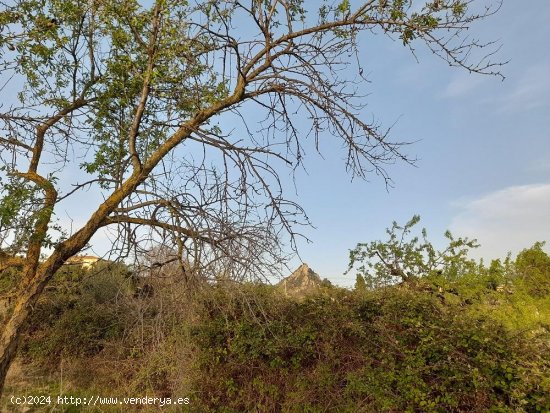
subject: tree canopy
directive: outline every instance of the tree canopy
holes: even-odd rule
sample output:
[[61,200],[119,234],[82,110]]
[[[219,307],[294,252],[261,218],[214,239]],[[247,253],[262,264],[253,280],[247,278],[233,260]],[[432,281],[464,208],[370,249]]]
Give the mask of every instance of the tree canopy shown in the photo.
[[354,249],[350,250],[348,272],[355,268],[358,272],[356,278],[356,287],[363,290],[368,286],[372,288],[413,280],[422,277],[437,274],[443,275],[447,279],[457,279],[468,272],[478,269],[476,262],[468,257],[469,250],[478,247],[477,241],[460,237],[456,239],[448,229],[444,234],[448,244],[443,250],[438,250],[428,239],[428,235],[425,227],[420,231],[422,235],[411,235],[413,229],[420,221],[420,215],[414,215],[403,227],[394,221],[391,228],[385,229],[389,239],[385,241],[372,241],[368,243],[358,243]]

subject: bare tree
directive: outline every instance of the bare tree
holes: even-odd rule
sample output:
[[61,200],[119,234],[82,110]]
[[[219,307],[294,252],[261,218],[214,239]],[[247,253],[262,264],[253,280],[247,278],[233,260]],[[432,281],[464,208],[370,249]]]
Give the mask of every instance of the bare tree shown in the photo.
[[[386,166],[399,160],[411,162],[400,150],[402,143],[390,140],[386,129],[361,117],[365,99],[357,92],[365,79],[359,63],[361,33],[380,32],[412,49],[421,43],[451,65],[482,74],[498,74],[498,65],[489,60],[496,48],[467,37],[467,27],[499,9],[468,0],[413,1],[409,0],[373,0],[358,2],[324,3],[317,11],[301,0],[200,1],[156,0],[149,10],[136,0],[43,0],[12,0],[1,3],[0,27],[2,107],[0,111],[1,137],[0,269],[21,267],[15,306],[3,329],[0,344],[0,389],[15,353],[24,324],[46,284],[67,259],[86,248],[92,236],[101,228],[114,228],[117,235],[112,248],[121,256],[135,255],[146,244],[168,241],[178,249],[177,259],[202,269],[217,265],[234,278],[261,274],[281,259],[281,237],[294,238],[308,218],[298,204],[285,198],[279,174],[282,168],[299,168],[308,146],[318,149],[320,139],[340,139],[347,149],[347,167],[353,176],[363,177],[372,172],[389,182]],[[68,233],[55,223],[60,210],[68,208],[68,202],[91,188],[104,197],[81,229]],[[261,122],[250,121],[261,115]]]

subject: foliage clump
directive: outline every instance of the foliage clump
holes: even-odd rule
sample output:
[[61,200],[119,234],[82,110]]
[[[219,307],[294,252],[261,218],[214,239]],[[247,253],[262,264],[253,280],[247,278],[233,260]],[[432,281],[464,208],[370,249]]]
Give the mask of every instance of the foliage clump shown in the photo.
[[194,330],[194,337],[201,350],[198,359],[201,376],[198,396],[200,404],[209,411],[238,412],[248,411],[285,412],[375,412],[416,411],[429,412],[544,411],[550,407],[546,394],[550,389],[544,378],[548,373],[548,348],[542,340],[531,342],[488,315],[476,313],[463,303],[449,304],[437,288],[427,282],[422,289],[417,286],[391,287],[387,289],[368,292],[352,292],[335,289],[328,295],[313,297],[301,302],[282,299],[268,289],[248,291],[248,303],[232,301],[224,291],[217,291],[205,304],[205,321]]
[[131,287],[125,266],[114,263],[96,265],[92,271],[87,271],[79,267],[67,266],[57,273],[48,292],[44,296],[35,310],[31,324],[33,328],[28,331],[29,340],[25,340],[22,352],[41,364],[51,367],[57,366],[62,358],[92,357],[100,353],[111,342],[122,336],[125,326],[121,313],[128,311],[124,306],[125,299],[131,294]]

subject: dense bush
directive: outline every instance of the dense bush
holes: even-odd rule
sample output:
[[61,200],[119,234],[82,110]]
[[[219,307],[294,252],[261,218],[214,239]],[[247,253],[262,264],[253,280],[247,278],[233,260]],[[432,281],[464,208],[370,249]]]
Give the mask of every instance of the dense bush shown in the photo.
[[57,273],[33,313],[32,329],[28,330],[20,350],[20,356],[28,365],[26,369],[33,367],[35,374],[57,388],[61,379],[67,391],[76,393],[93,391],[103,395],[148,395],[165,396],[190,394],[191,368],[189,364],[192,359],[189,334],[193,304],[184,285],[171,278],[132,277],[124,265],[113,263],[96,264],[91,271],[68,265]]
[[124,300],[131,294],[132,289],[125,266],[114,263],[96,265],[90,272],[77,267],[69,266],[59,271],[35,309],[30,325],[34,327],[29,331],[21,349],[24,355],[30,357],[41,364],[56,367],[62,357],[90,357],[97,354],[111,341],[121,336],[124,330],[123,318],[121,314],[126,312]]
[[199,399],[203,410],[223,412],[328,412],[478,412],[547,411],[550,407],[546,394],[550,389],[544,379],[547,373],[548,349],[511,333],[502,325],[487,317],[475,316],[462,306],[445,303],[432,291],[408,287],[395,287],[371,293],[355,293],[335,290],[328,296],[312,297],[302,302],[286,301],[267,289],[248,291],[248,300],[236,301],[220,290],[205,305],[205,322],[195,330],[195,339],[202,350],[198,361],[201,370]]

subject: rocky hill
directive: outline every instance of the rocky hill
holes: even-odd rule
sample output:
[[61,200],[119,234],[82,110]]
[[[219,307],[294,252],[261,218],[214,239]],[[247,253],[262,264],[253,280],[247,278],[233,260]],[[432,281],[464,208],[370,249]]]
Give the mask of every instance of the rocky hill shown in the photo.
[[321,287],[322,283],[320,276],[316,273],[304,262],[302,265],[289,276],[283,279],[277,286],[284,290],[285,294],[293,296],[302,296],[316,291]]

